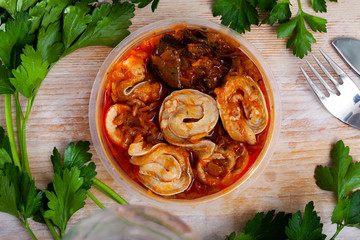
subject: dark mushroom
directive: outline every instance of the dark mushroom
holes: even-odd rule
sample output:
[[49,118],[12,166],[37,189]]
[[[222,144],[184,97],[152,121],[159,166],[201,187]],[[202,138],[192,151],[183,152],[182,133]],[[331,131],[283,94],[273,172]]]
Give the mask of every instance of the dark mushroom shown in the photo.
[[184,31],[184,37],[182,40],[178,40],[172,36],[168,35],[163,36],[156,47],[154,52],[151,57],[151,66],[158,76],[171,87],[176,89],[187,88],[193,88],[205,92],[216,88],[229,70],[231,66],[231,58],[227,56],[223,57],[215,53],[213,49],[209,44],[206,32],[202,33],[201,31]]

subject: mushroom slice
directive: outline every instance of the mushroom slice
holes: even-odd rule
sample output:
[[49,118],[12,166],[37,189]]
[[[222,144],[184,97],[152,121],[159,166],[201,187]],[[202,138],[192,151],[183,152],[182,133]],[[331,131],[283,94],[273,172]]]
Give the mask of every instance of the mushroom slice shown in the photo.
[[200,91],[189,89],[182,89],[184,90],[175,91],[165,98],[160,109],[159,119],[161,131],[162,131],[166,140],[171,144],[188,148],[199,154],[203,157],[207,155],[210,156],[215,148],[215,144],[209,140],[204,139],[216,125],[219,115],[215,100],[210,96],[200,92]]
[[219,147],[218,145],[214,152],[211,156],[207,158],[199,159],[196,167],[197,173],[198,178],[204,183],[208,185],[222,185],[227,186],[231,184],[237,179],[234,178],[243,171],[247,165],[249,160],[249,154],[247,150],[243,144],[238,145],[231,145],[224,147]]
[[224,86],[215,89],[215,93],[217,96],[217,104],[220,111],[220,116],[224,127],[232,139],[249,143],[250,144],[256,144],[256,139],[255,134],[261,133],[266,128],[268,121],[268,113],[264,96],[256,81],[255,83],[252,78],[248,76],[236,75],[234,76],[228,75],[225,80],[227,80]]
[[193,177],[192,169],[189,160],[190,155],[186,150],[180,147],[168,145],[164,143],[160,143],[153,146],[149,146],[142,142],[134,143],[130,145],[128,152],[131,157],[130,162],[135,165],[139,166],[139,175],[141,182],[153,192],[160,195],[168,196],[183,192],[189,187],[192,181]]

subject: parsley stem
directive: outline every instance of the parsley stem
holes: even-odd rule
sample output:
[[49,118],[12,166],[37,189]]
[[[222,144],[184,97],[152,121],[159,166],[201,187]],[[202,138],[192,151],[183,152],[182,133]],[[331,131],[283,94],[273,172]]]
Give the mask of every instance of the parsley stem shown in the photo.
[[20,170],[22,169],[21,166],[19,157],[16,146],[14,134],[13,123],[12,121],[11,96],[10,94],[5,94],[5,117],[6,121],[7,133],[9,138],[11,149],[13,160],[14,165],[20,168]]
[[[22,134],[21,127],[22,129],[21,122],[23,121],[24,117],[21,107],[19,97],[19,93],[17,92],[15,92],[15,98],[16,114],[17,136],[18,134],[18,144],[20,152],[20,156],[21,155],[23,151],[22,138]],[[24,163],[22,160],[22,166],[23,170],[25,168]]]
[[16,110],[18,110],[17,114],[20,120],[23,120],[24,118],[24,116],[21,108],[19,96],[19,94],[16,90],[15,95],[15,100],[16,106]]
[[21,139],[22,137],[22,160],[25,167],[26,172],[28,173],[30,178],[31,178],[31,173],[28,158],[27,150],[26,135],[26,126],[29,115],[33,104],[34,96],[28,99],[27,110],[24,118],[22,124],[21,132],[22,136]]
[[302,8],[301,1],[299,0],[298,1],[299,13],[303,13]]
[[92,178],[93,183],[94,187],[95,187],[102,192],[115,201],[120,204],[128,204],[128,202],[126,201],[113,190],[108,186],[107,185],[96,178]]
[[87,194],[94,202],[95,203],[102,209],[105,209],[104,205],[102,204],[101,203],[89,190],[87,190]]
[[55,229],[53,225],[50,221],[50,220],[44,217],[44,210],[42,206],[40,209],[40,211],[42,216],[52,235],[54,239],[55,240],[60,240],[60,238]]
[[345,226],[341,224],[337,224],[337,231],[336,232],[330,240],[334,240],[340,232],[344,227]]
[[24,226],[28,231],[30,234],[32,238],[32,239],[37,240],[36,236],[34,234],[29,226],[27,219],[25,219],[25,223]]

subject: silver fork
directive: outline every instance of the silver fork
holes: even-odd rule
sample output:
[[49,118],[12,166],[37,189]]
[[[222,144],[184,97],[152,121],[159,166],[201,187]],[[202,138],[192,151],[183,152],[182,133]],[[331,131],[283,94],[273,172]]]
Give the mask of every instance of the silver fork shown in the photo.
[[314,67],[307,61],[306,61],[310,68],[323,86],[328,94],[327,97],[311,79],[302,67],[300,67],[301,70],[314,92],[325,107],[331,114],[343,122],[355,128],[360,129],[360,91],[353,81],[325,52],[320,49],[320,51],[323,56],[339,77],[341,81],[339,82],[335,79],[318,59],[313,55],[316,62],[338,91],[338,93],[331,89],[331,88]]

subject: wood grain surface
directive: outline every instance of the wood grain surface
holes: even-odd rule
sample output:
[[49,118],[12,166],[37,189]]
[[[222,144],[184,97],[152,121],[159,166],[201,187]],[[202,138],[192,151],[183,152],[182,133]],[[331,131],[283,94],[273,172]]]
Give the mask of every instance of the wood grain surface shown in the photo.
[[[328,113],[314,95],[301,73],[299,66],[305,66],[305,59],[314,62],[310,55],[301,60],[293,56],[290,50],[286,49],[286,39],[276,39],[276,27],[264,25],[252,29],[244,35],[262,54],[270,66],[277,82],[282,105],[281,130],[279,138],[275,146],[275,153],[263,174],[245,191],[236,191],[226,196],[222,200],[204,208],[194,208],[188,211],[173,211],[188,224],[201,239],[217,240],[222,239],[230,232],[243,230],[246,221],[253,217],[256,212],[274,209],[281,211],[293,212],[304,209],[305,205],[312,200],[324,226],[324,233],[331,237],[336,230],[336,226],[331,224],[331,216],[335,203],[335,198],[331,193],[320,190],[316,185],[313,177],[315,166],[319,164],[328,165],[331,146],[340,138],[349,146],[354,160],[360,161],[360,131],[342,123]],[[57,63],[48,75],[40,89],[27,126],[28,153],[32,173],[38,187],[44,189],[52,177],[52,166],[49,158],[55,145],[62,153],[69,141],[91,140],[89,128],[88,111],[89,98],[94,79],[102,63],[112,49],[104,47],[89,47],[74,52]],[[339,57],[329,43],[336,38],[347,36],[360,38],[360,0],[341,0],[337,3],[327,1],[328,13],[315,15],[328,19],[327,33],[314,33],[317,43],[312,45],[314,55],[319,55],[319,47],[325,51],[345,69],[360,87],[360,79]],[[211,8],[213,0],[161,0],[155,14],[148,8],[136,10],[131,31],[153,22],[174,17],[196,17],[213,20],[219,22],[218,18],[212,17]],[[110,186],[132,204],[152,205],[145,199],[139,197],[122,185],[114,181],[104,168],[92,146],[93,159],[97,166],[98,178]],[[0,212],[0,239],[30,239],[29,235],[16,219]],[[71,218],[69,228],[84,217],[98,209],[94,203],[87,199],[87,205]],[[39,239],[52,239],[46,226],[30,221],[30,225]],[[360,239],[360,229],[345,228],[336,239]],[[116,204],[93,188],[91,191],[108,207]],[[4,111],[4,98],[0,95],[0,125],[5,126]],[[301,0],[305,11],[313,13],[308,0]],[[297,12],[297,2],[292,0],[293,13]]]

